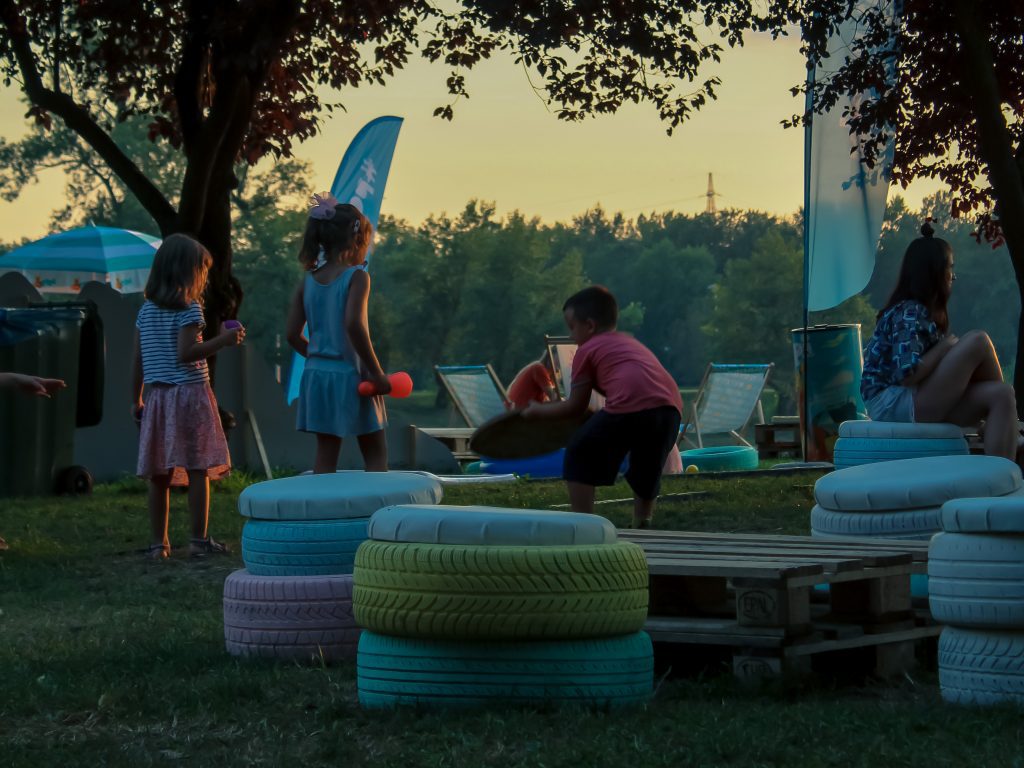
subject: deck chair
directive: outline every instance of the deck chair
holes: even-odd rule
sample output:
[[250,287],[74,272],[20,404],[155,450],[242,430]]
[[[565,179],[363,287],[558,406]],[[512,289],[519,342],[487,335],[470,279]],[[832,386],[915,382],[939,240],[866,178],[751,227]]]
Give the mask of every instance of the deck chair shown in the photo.
[[448,447],[458,461],[472,461],[480,457],[469,448],[469,441],[477,427],[496,415],[505,412],[506,393],[490,364],[461,366],[434,366],[437,377],[447,392],[456,410],[465,423],[465,427],[415,427],[425,434],[438,440]]
[[697,447],[703,447],[703,437],[713,434],[728,434],[746,446],[752,446],[740,433],[748,426],[756,410],[758,423],[765,423],[761,395],[774,364],[720,364],[710,363],[705,371],[699,388],[680,431],[682,441],[695,445],[688,435],[695,435]]
[[506,393],[491,365],[435,366],[435,371],[455,407],[469,428],[475,429],[493,417],[505,412]]
[[[570,337],[545,335],[545,343],[560,398],[565,400],[571,391],[571,378],[572,364],[578,346]],[[604,396],[595,391],[591,396],[590,410],[600,410],[604,405],[605,400]]]

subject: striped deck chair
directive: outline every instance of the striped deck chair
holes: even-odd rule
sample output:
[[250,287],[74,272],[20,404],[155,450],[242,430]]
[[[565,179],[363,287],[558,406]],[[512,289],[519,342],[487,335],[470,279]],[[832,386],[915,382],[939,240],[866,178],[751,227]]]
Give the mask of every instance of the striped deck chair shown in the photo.
[[747,427],[756,411],[759,423],[765,423],[761,395],[774,364],[720,364],[710,363],[705,372],[699,389],[680,430],[681,440],[694,445],[689,435],[695,435],[697,447],[703,447],[703,437],[713,434],[727,434],[746,446],[752,445],[740,433]]
[[485,365],[435,366],[436,374],[447,391],[455,407],[470,428],[475,429],[495,416],[505,412],[506,393],[490,364]]

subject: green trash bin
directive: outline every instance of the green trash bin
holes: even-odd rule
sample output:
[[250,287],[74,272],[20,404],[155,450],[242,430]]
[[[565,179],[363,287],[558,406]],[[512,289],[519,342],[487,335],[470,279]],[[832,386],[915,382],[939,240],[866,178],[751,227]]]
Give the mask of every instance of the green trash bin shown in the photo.
[[55,492],[87,492],[91,487],[91,478],[83,468],[73,466],[74,432],[77,420],[81,330],[88,314],[84,308],[58,306],[0,309],[0,370],[64,379],[68,387],[50,398],[31,396],[8,389],[0,390],[0,496],[46,495]]

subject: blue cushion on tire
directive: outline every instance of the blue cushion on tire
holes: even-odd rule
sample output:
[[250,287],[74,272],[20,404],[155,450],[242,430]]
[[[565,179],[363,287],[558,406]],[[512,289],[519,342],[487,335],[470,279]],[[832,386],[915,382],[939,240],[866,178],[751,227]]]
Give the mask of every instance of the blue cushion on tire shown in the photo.
[[868,511],[892,511],[940,506],[951,499],[980,496],[1002,496],[1021,488],[1021,469],[1013,462],[1002,457],[966,455],[915,458],[869,464],[837,470],[820,478],[815,485],[814,493],[817,504],[826,509],[851,512]]
[[1012,494],[1001,497],[963,498],[949,501],[943,504],[941,512],[941,523],[943,531],[966,533],[1024,533],[1024,498]]
[[884,422],[864,420],[852,420],[841,423],[837,434],[839,438],[898,439],[963,439],[963,430],[956,425],[945,423],[926,423]]
[[369,519],[368,536],[372,540],[409,543],[474,545],[537,546],[589,545],[612,543],[618,539],[615,528],[607,518],[592,514],[476,506],[464,507],[444,505],[400,505],[380,509]]
[[405,503],[424,504],[438,503],[443,495],[441,483],[435,478],[413,472],[379,472],[346,471],[334,473],[302,475],[257,483],[244,489],[238,499],[239,513],[246,517],[268,520],[332,520],[354,518],[367,518],[378,509],[386,506]]

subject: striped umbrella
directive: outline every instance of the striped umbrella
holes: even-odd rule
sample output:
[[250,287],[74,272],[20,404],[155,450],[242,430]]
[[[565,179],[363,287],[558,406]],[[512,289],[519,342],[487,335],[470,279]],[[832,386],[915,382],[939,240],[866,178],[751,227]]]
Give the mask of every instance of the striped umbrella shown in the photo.
[[0,257],[0,273],[15,271],[21,273],[41,292],[62,293],[77,293],[89,280],[106,283],[122,293],[136,293],[144,290],[155,253],[161,242],[158,238],[130,230],[90,225],[51,235],[16,249]]

